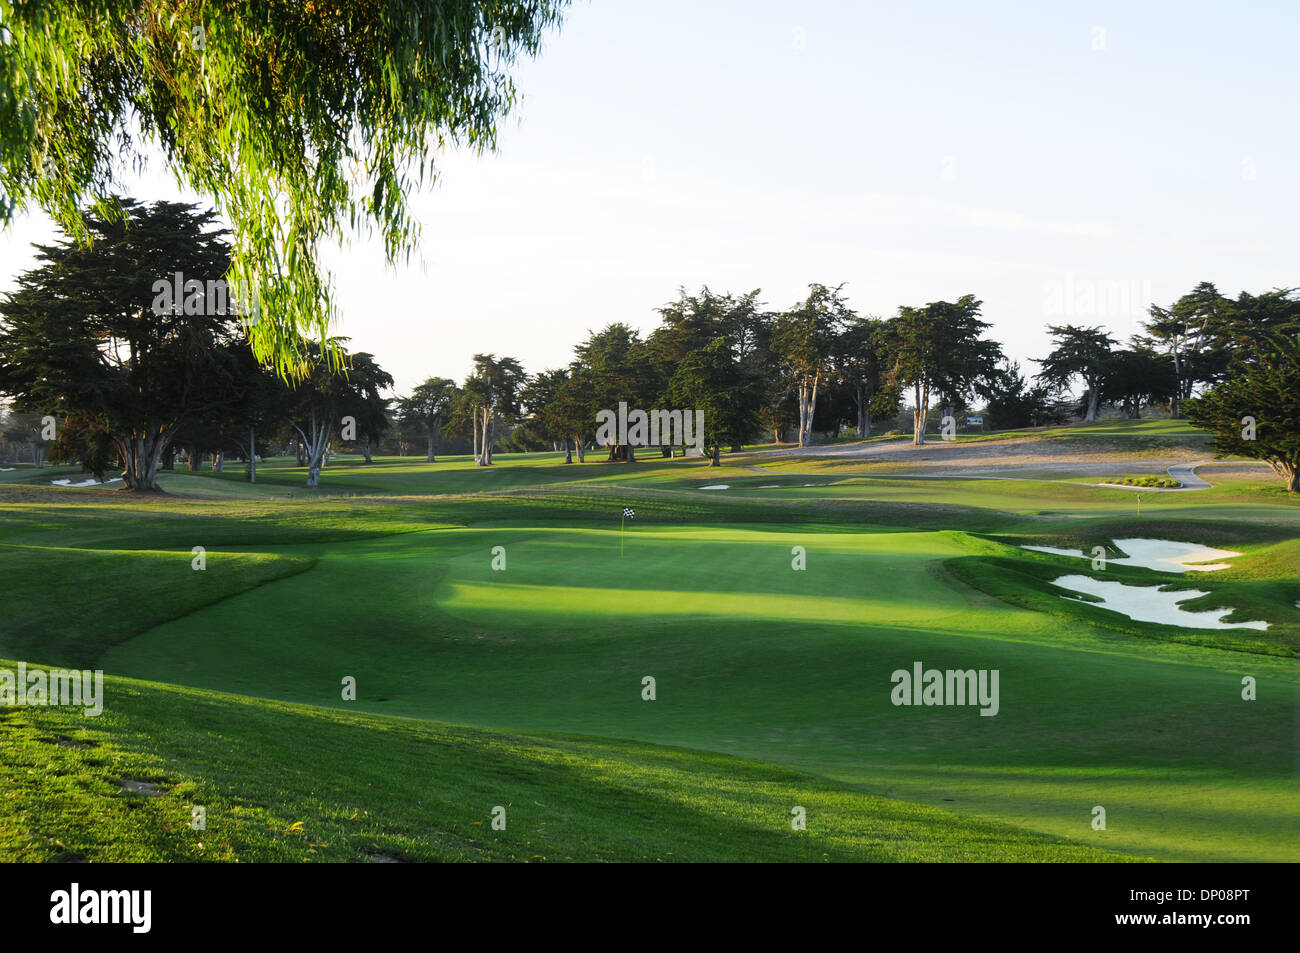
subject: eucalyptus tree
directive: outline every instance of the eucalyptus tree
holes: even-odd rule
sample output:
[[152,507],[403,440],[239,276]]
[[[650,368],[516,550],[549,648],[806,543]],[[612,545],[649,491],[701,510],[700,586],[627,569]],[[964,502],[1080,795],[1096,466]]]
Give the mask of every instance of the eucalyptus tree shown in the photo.
[[300,348],[308,336],[325,341],[335,307],[318,255],[323,245],[352,231],[374,231],[392,262],[408,257],[420,232],[407,200],[414,190],[438,177],[435,161],[448,145],[466,145],[479,152],[495,148],[497,130],[518,99],[511,72],[521,58],[536,55],[546,32],[558,25],[567,0],[378,0],[321,4],[287,0],[221,4],[189,0],[44,0],[34,3],[3,1],[0,14],[0,228],[36,205],[84,240],[96,231],[81,209],[93,203],[101,219],[115,214],[112,193],[123,172],[159,152],[180,185],[207,198],[233,229],[232,278],[260,289],[267,317],[251,329],[255,352],[288,376],[315,360]]
[[491,466],[497,425],[501,422],[517,419],[521,412],[520,395],[527,376],[517,359],[506,357],[498,358],[493,354],[475,354],[474,359],[474,371],[466,380],[462,390],[476,436],[476,466]]
[[[304,363],[285,386],[280,405],[282,416],[302,441],[307,471],[306,487],[318,487],[327,452],[332,440],[356,439],[349,431],[354,426],[360,434],[367,424],[365,417],[375,409],[379,391],[392,385],[392,377],[375,363],[372,356],[363,352],[351,356],[344,347],[347,337],[323,342],[307,341],[297,345],[296,352],[305,355]],[[336,364],[331,355],[341,355],[342,366]]]
[[771,348],[783,367],[787,380],[793,385],[798,411],[798,445],[804,448],[810,441],[819,388],[833,367],[832,359],[836,341],[845,323],[853,317],[841,293],[843,284],[833,288],[814,282],[806,299],[778,317],[773,331]]
[[883,333],[891,365],[884,378],[889,386],[911,391],[913,400],[913,445],[924,445],[931,397],[941,397],[958,402],[973,391],[986,391],[996,375],[1002,353],[999,344],[982,337],[990,325],[979,318],[982,302],[968,294],[953,302],[931,302],[922,307],[901,306],[898,315],[888,321]]
[[[883,385],[889,368],[886,347],[886,325],[883,320],[873,317],[853,317],[848,323],[835,343],[834,364],[841,383],[848,390],[856,410],[856,434],[863,439],[870,436],[872,413],[881,410],[888,412],[890,389]],[[896,391],[894,391],[893,413],[897,413]]]
[[384,396],[383,391],[392,389],[394,382],[392,376],[378,364],[373,355],[366,352],[358,352],[350,355],[345,371],[349,386],[349,398],[343,410],[355,425],[354,442],[359,445],[366,465],[372,463],[373,449],[392,425],[389,399]]

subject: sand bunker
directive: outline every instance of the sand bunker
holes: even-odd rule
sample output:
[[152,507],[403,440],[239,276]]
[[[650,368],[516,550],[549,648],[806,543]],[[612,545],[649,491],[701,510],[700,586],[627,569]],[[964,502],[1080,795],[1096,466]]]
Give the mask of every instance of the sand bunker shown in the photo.
[[710,485],[699,487],[699,489],[706,490],[726,490],[730,488],[730,485],[724,484],[717,484],[715,485]]
[[1231,613],[1232,609],[1218,609],[1196,612],[1181,609],[1178,604],[1207,594],[1198,590],[1162,591],[1160,587],[1132,586],[1117,582],[1098,580],[1082,575],[1066,575],[1053,580],[1054,585],[1101,598],[1101,603],[1091,603],[1099,607],[1121,613],[1134,620],[1192,628],[1209,629],[1248,628],[1266,630],[1270,623],[1259,621],[1224,623],[1223,618]]
[[[1223,559],[1242,555],[1241,553],[1184,542],[1141,538],[1114,539],[1115,544],[1128,555],[1124,557],[1107,557],[1107,563],[1137,566],[1165,572],[1184,573],[1188,571],[1213,571],[1230,568],[1228,563],[1205,564],[1210,560]],[[1022,546],[1029,550],[1090,559],[1091,555],[1080,550],[1038,546]]]

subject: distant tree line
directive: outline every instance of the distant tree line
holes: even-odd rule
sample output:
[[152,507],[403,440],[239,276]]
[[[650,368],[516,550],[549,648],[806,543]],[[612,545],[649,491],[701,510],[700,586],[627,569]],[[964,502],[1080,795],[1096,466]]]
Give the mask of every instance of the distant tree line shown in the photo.
[[[634,462],[639,440],[598,438],[598,413],[620,407],[703,410],[703,444],[711,463],[755,440],[808,444],[850,430],[860,439],[910,413],[912,442],[921,446],[938,421],[981,409],[994,429],[1042,426],[1080,417],[1090,423],[1107,404],[1133,419],[1157,404],[1214,431],[1219,450],[1267,459],[1295,489],[1297,297],[1289,290],[1227,299],[1205,283],[1167,308],[1153,306],[1143,332],[1123,347],[1100,327],[1050,326],[1054,346],[1032,378],[1004,356],[974,295],[900,308],[891,318],[856,314],[839,286],[811,284],[807,296],[780,312],[764,309],[757,289],[741,294],[682,290],[658,311],[660,323],[646,335],[620,321],[588,333],[567,365],[528,374],[516,358],[478,353],[464,382],[431,377],[404,396],[392,396],[393,379],[369,353],[349,351],[347,339],[301,340],[289,375],[255,359],[248,338],[260,315],[235,295],[212,298],[210,280],[228,273],[231,250],[213,214],[185,204],[123,200],[124,220],[85,215],[93,241],[38,246],[39,263],[0,304],[0,390],[12,403],[0,428],[5,447],[24,446],[35,463],[76,461],[99,477],[118,466],[129,490],[157,491],[157,475],[183,457],[191,468],[242,458],[253,481],[260,455],[291,452],[316,487],[332,452],[422,454],[432,463],[440,452],[469,452],[479,466],[491,466],[495,450],[551,449],[580,464],[599,443],[606,460]],[[157,295],[159,279],[174,280],[178,294]],[[657,452],[670,457],[675,449],[665,440]]]

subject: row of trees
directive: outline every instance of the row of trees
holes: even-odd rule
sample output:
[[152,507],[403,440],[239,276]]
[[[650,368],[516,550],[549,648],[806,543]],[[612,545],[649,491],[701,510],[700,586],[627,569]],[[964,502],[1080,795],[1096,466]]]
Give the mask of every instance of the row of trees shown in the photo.
[[[678,299],[659,309],[661,324],[646,336],[625,323],[613,323],[577,344],[570,364],[525,377],[516,362],[487,355],[475,356],[475,372],[458,392],[444,379],[429,380],[401,404],[403,416],[433,405],[424,395],[439,394],[437,426],[456,426],[458,400],[466,397],[484,413],[480,430],[497,418],[522,425],[519,441],[565,448],[567,458],[582,462],[596,432],[597,412],[618,407],[698,409],[704,412],[704,441],[715,464],[723,448],[735,448],[764,431],[779,443],[791,429],[799,446],[809,445],[815,432],[837,433],[846,424],[867,437],[874,417],[896,417],[905,395],[912,397],[914,442],[924,443],[933,400],[958,412],[977,396],[986,396],[1000,373],[1001,348],[983,337],[988,324],[979,318],[980,302],[972,296],[902,310],[889,320],[854,314],[845,301],[842,288],[813,283],[807,297],[782,313],[762,312],[757,290],[739,295],[681,289]],[[608,459],[635,459],[635,448],[608,444]],[[481,464],[490,463],[491,438],[484,436],[475,455]]]
[[1283,289],[1257,295],[1244,292],[1234,300],[1222,295],[1212,283],[1201,283],[1169,307],[1152,305],[1142,334],[1134,335],[1126,349],[1100,327],[1050,326],[1055,347],[1043,361],[1039,380],[1050,391],[1062,391],[1077,383],[1083,387],[1083,397],[1079,410],[1085,422],[1095,421],[1103,404],[1118,406],[1130,418],[1140,417],[1143,406],[1160,404],[1168,407],[1171,417],[1182,417],[1184,406],[1196,393],[1205,393],[1223,384],[1243,369],[1240,361],[1248,340],[1253,348],[1294,327],[1300,305],[1292,291]]
[[[661,324],[645,336],[625,323],[613,323],[576,344],[570,364],[529,375],[515,358],[478,353],[464,382],[432,377],[401,399],[388,398],[394,380],[369,353],[350,353],[345,339],[297,342],[298,360],[287,377],[258,362],[247,344],[255,314],[241,314],[233,297],[214,308],[186,300],[159,309],[153,291],[161,275],[225,275],[230,251],[211,214],[186,205],[124,201],[125,220],[86,216],[95,241],[38,247],[42,265],[20,277],[18,287],[0,306],[0,392],[12,396],[15,433],[30,434],[36,415],[60,417],[51,459],[77,460],[98,475],[116,461],[129,489],[156,490],[158,473],[182,446],[192,460],[234,452],[248,459],[251,479],[266,445],[295,444],[310,486],[316,486],[332,446],[351,445],[368,460],[386,434],[418,435],[431,462],[440,443],[467,436],[477,464],[488,467],[503,435],[518,449],[552,446],[581,463],[596,440],[598,412],[620,406],[704,411],[703,441],[712,460],[765,432],[780,443],[791,431],[800,447],[846,426],[867,437],[875,420],[911,407],[913,443],[924,444],[934,408],[956,416],[980,400],[998,428],[1041,425],[1079,414],[1091,422],[1107,402],[1136,417],[1147,404],[1162,402],[1219,432],[1231,413],[1271,423],[1225,448],[1259,456],[1261,433],[1271,441],[1296,429],[1285,396],[1300,304],[1287,290],[1229,300],[1205,283],[1167,309],[1153,306],[1145,332],[1123,347],[1101,328],[1052,326],[1053,348],[1032,380],[990,339],[975,296],[900,308],[890,319],[854,314],[840,286],[810,284],[808,296],[780,313],[762,309],[757,289],[741,295],[685,290],[659,310]],[[1274,441],[1268,449],[1292,484],[1295,465]],[[636,448],[606,441],[608,460],[634,460]],[[1067,399],[1077,385],[1083,389],[1077,408]]]

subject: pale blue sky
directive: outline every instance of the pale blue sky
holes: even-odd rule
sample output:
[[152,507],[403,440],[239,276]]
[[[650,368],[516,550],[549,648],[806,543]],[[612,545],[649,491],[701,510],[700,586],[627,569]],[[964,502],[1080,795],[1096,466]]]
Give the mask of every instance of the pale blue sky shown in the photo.
[[[1232,294],[1298,283],[1296,225],[1299,210],[1298,3],[688,2],[681,0],[579,0],[538,59],[517,71],[524,102],[502,132],[499,155],[445,157],[441,184],[415,202],[425,226],[424,266],[385,270],[379,249],[366,243],[326,257],[335,265],[345,333],[392,371],[403,391],[430,374],[462,379],[476,350],[516,355],[531,371],[562,364],[586,331],[619,319],[649,330],[679,285],[739,291],[762,287],[767,304],[782,309],[801,297],[808,282],[846,283],[850,302],[862,312],[889,316],[900,306],[975,293],[1008,352],[1021,360],[1046,353],[1046,322],[1100,324],[1127,338],[1152,300],[1166,304],[1204,279]],[[26,243],[48,235],[48,225],[33,217],[0,235],[0,288],[29,263]],[[140,198],[175,197],[167,178],[156,174],[129,189]]]

